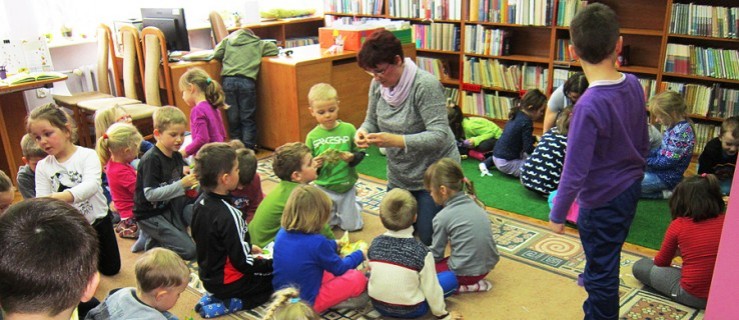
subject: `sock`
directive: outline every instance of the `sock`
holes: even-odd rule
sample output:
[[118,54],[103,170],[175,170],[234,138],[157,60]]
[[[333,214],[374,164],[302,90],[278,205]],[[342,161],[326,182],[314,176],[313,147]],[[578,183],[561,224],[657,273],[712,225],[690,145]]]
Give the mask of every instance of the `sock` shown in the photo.
[[135,252],[143,251],[145,248],[146,242],[151,238],[144,231],[143,229],[139,229],[139,234],[138,238],[131,248],[131,252],[137,253]]
[[204,306],[214,303],[214,299],[215,299],[211,294],[206,292],[195,306],[195,311],[200,313],[200,309],[201,311]]
[[457,291],[461,293],[478,292],[484,292],[489,291],[492,287],[492,283],[485,279],[480,279],[477,283],[469,285],[460,285],[459,287],[459,291]]
[[236,312],[243,309],[243,302],[237,298],[232,298],[225,301],[216,298],[211,295],[206,293],[195,306],[195,311],[199,313],[204,318],[212,318]]

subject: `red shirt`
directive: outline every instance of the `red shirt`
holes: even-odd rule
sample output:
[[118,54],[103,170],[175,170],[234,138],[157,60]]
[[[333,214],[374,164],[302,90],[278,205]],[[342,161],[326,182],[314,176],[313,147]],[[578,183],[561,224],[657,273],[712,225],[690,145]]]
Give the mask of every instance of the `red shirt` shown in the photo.
[[696,223],[690,218],[680,217],[671,222],[666,232],[661,248],[654,260],[656,266],[666,267],[670,265],[678,249],[683,260],[681,286],[684,290],[694,296],[701,298],[707,298],[711,282],[725,215],[721,213],[718,217]]
[[254,216],[257,208],[262,201],[264,196],[261,186],[261,180],[259,174],[255,174],[250,185],[244,186],[240,189],[236,189],[231,192],[234,207],[235,207],[241,211],[245,221],[250,222]]
[[136,184],[136,170],[130,164],[111,161],[109,161],[106,166],[106,174],[110,191],[115,207],[122,219],[127,219],[133,217],[134,195]]

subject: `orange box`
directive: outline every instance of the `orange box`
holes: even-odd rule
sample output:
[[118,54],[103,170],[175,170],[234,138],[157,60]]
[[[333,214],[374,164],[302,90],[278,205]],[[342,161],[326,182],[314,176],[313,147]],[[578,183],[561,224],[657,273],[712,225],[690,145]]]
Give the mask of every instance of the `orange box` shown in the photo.
[[378,30],[383,28],[377,28],[357,30],[335,30],[334,28],[322,27],[319,30],[319,39],[320,47],[328,48],[334,44],[334,39],[336,35],[341,35],[344,39],[344,50],[358,51],[365,40],[369,35]]

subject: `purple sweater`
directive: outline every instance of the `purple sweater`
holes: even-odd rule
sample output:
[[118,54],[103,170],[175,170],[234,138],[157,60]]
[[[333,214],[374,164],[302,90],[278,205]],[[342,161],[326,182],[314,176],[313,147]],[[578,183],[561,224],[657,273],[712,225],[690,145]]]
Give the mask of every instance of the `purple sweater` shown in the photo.
[[568,143],[563,171],[558,190],[557,199],[550,214],[550,221],[557,223],[564,223],[567,212],[576,197],[580,206],[584,208],[594,208],[606,204],[644,176],[645,160],[649,147],[646,112],[643,90],[635,76],[626,73],[624,78],[613,82],[599,81],[592,83],[576,104],[568,133]]
[[213,108],[207,100],[199,102],[191,111],[190,120],[190,125],[192,136],[192,141],[185,149],[188,156],[196,153],[205,144],[213,142],[222,142],[226,141],[225,129],[220,110]]

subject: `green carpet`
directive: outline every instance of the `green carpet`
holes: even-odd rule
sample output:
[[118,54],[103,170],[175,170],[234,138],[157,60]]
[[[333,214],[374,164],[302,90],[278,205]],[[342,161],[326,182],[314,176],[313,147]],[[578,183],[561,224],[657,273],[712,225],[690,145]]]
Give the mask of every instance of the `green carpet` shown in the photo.
[[[468,159],[462,161],[462,168],[468,178],[473,181],[480,200],[490,207],[516,213],[541,220],[548,221],[549,208],[546,199],[524,188],[517,179],[503,174],[495,170],[491,170],[493,177],[480,177],[477,160]],[[665,232],[670,222],[669,206],[666,200],[647,200],[643,199],[639,201],[636,215],[626,242],[658,250]],[[387,180],[386,165],[386,158],[380,154],[376,147],[371,147],[368,151],[368,156],[357,167],[359,173],[385,180]]]

